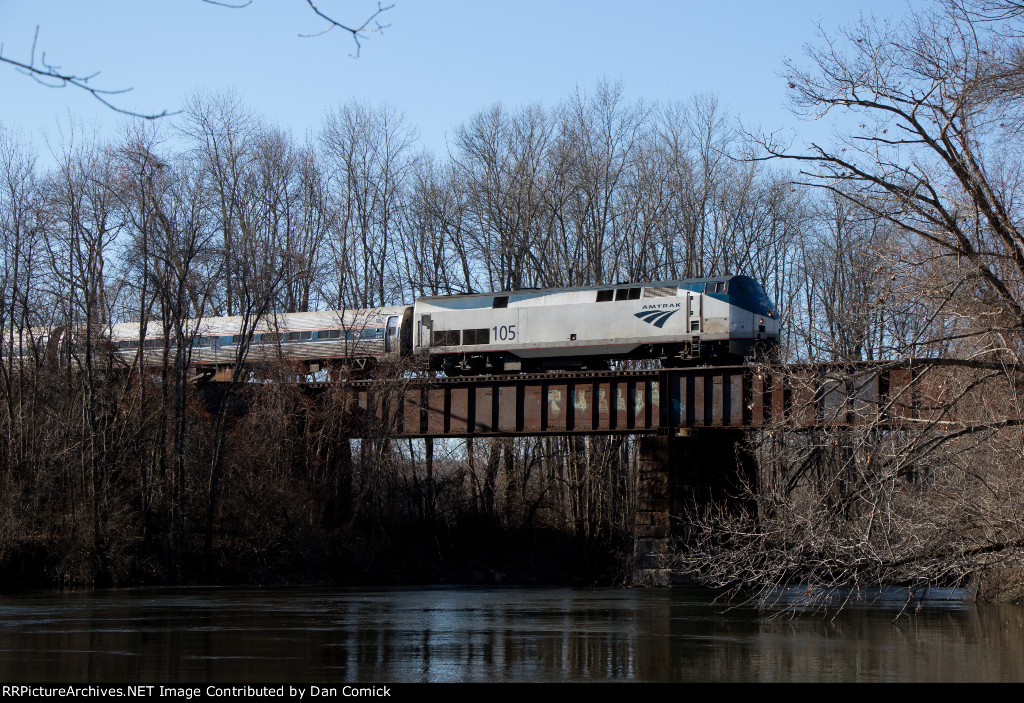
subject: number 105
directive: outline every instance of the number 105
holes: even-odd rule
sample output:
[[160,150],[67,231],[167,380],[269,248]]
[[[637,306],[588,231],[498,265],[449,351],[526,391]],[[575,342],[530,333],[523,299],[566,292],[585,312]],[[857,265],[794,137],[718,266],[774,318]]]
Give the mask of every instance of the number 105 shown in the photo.
[[509,325],[507,326],[496,326],[492,328],[493,335],[493,339],[503,341],[511,341],[516,339],[516,325]]

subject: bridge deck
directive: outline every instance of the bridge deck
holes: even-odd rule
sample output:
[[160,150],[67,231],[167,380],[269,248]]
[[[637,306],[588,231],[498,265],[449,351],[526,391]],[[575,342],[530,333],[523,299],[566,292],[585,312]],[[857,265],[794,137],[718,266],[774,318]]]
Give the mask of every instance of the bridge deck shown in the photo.
[[336,386],[354,419],[358,435],[384,431],[398,437],[463,437],[485,435],[538,435],[630,433],[659,433],[701,428],[755,428],[783,422],[792,427],[897,424],[920,416],[918,395],[914,387],[917,369],[911,364],[868,364],[851,367],[802,366],[764,367],[706,367],[683,369],[490,376],[459,378],[422,378],[381,381],[356,381]]

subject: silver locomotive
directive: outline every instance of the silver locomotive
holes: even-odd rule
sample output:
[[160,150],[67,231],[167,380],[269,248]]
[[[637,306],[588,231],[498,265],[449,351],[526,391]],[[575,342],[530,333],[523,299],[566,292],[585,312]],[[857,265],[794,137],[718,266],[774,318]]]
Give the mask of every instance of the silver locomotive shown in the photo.
[[429,358],[430,366],[449,375],[557,369],[604,369],[615,359],[660,359],[665,367],[704,363],[738,363],[760,352],[770,354],[779,340],[779,315],[761,285],[748,276],[722,277],[574,288],[518,290],[498,293],[427,297],[416,300],[413,316],[413,353]]

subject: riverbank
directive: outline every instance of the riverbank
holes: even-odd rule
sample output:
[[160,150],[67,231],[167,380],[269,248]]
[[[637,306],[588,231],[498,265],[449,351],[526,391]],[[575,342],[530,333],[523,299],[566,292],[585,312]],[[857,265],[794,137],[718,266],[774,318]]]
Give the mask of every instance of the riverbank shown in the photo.
[[9,592],[58,588],[110,588],[194,585],[219,586],[263,586],[291,584],[354,586],[471,584],[486,585],[627,585],[629,580],[628,540],[624,537],[604,542],[582,540],[550,529],[503,530],[478,524],[444,530],[412,525],[385,532],[336,532],[330,535],[299,535],[270,542],[255,550],[251,544],[219,545],[209,560],[197,544],[180,559],[144,543],[119,544],[113,552],[98,559],[89,554],[76,558],[58,544],[38,540],[9,547],[0,557],[0,591]]

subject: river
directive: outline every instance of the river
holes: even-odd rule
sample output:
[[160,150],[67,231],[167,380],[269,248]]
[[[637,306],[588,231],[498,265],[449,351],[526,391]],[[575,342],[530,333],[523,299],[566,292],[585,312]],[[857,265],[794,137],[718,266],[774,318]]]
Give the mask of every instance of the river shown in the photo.
[[1018,605],[976,604],[938,597],[902,612],[900,598],[850,606],[837,613],[768,611],[716,602],[710,592],[696,589],[659,590],[435,587],[431,588],[341,589],[295,587],[268,589],[176,589],[0,595],[0,681],[85,683],[356,682],[402,683],[415,682],[952,681],[1024,681],[1024,608]]

